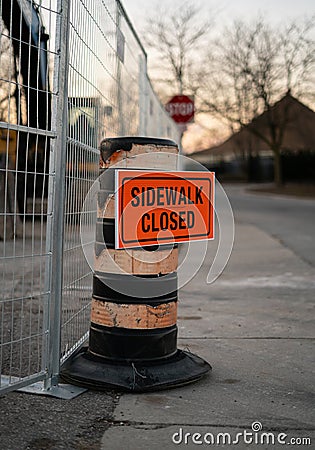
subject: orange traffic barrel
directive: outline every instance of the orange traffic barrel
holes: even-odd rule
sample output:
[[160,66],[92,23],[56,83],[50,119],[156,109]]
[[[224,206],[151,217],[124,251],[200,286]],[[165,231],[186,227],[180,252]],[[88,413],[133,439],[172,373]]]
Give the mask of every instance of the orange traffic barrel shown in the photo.
[[143,161],[139,164],[138,154],[150,154],[145,160],[149,170],[156,169],[160,171],[177,169],[177,145],[171,140],[141,137],[106,138],[101,144],[100,171],[100,190],[98,196],[94,269],[89,346],[79,350],[62,366],[61,377],[68,382],[96,389],[104,389],[113,388],[130,391],[149,391],[182,385],[198,380],[212,368],[206,361],[195,355],[177,348],[177,315],[178,293],[177,280],[178,248],[177,244],[141,247],[129,249],[115,249],[115,190],[114,181],[116,168],[143,169]]

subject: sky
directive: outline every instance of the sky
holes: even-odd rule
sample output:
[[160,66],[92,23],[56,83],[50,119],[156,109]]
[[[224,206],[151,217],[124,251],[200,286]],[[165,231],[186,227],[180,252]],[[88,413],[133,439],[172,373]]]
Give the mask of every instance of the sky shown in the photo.
[[[259,13],[264,14],[271,20],[276,22],[280,20],[293,18],[297,16],[309,16],[315,13],[315,4],[314,0],[223,0],[219,2],[204,0],[195,1],[206,10],[213,9],[219,11],[217,15],[217,21],[218,27],[225,25],[236,18],[249,19],[255,17]],[[152,7],[158,3],[153,0],[121,0],[136,30],[141,29],[141,24],[146,15],[152,15]],[[161,0],[158,4],[169,5],[174,4],[174,0]]]
[[[305,18],[315,14],[315,0],[222,0],[219,2],[208,0],[195,0],[195,2],[201,6],[204,13],[210,12],[209,17],[213,16],[213,11],[215,11],[215,23],[214,34],[220,37],[220,30],[222,30],[236,19],[244,19],[247,21],[254,19],[259,15],[263,15],[272,24],[289,21],[294,18]],[[189,152],[199,149],[200,147],[216,145],[227,137],[228,133],[227,129],[224,130],[220,123],[214,121],[210,127],[214,131],[209,134],[208,127],[207,118],[202,116],[197,118],[194,125],[190,125],[184,136],[183,143],[184,147]],[[183,0],[145,0],[121,0],[124,7],[137,33],[141,36],[141,31],[144,26],[146,16],[154,16],[154,9],[158,3],[165,9],[175,3],[180,4]],[[148,50],[148,59],[150,63],[150,53]]]

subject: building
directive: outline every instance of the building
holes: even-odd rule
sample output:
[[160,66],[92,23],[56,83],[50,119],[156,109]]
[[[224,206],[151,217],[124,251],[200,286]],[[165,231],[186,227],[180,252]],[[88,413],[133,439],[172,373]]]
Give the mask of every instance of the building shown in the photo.
[[[289,92],[269,110],[263,113],[230,137],[220,145],[194,153],[191,157],[208,168],[217,171],[218,176],[224,178],[246,179],[252,181],[267,181],[273,179],[273,152],[270,145],[275,144],[279,145],[282,157],[282,164],[288,169],[288,161],[305,159],[306,154],[310,155],[313,163],[315,151],[315,112],[299,101]],[[307,177],[315,179],[315,174],[311,167],[306,167]]]

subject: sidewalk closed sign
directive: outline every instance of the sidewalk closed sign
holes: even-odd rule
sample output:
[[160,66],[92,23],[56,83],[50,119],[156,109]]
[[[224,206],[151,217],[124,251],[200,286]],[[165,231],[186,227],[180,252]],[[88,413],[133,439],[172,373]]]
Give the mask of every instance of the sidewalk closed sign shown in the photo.
[[179,242],[185,242],[193,240],[214,239],[214,172],[151,172],[136,170],[116,170],[116,177],[115,216],[116,222],[115,229],[116,233],[114,246],[118,249]]

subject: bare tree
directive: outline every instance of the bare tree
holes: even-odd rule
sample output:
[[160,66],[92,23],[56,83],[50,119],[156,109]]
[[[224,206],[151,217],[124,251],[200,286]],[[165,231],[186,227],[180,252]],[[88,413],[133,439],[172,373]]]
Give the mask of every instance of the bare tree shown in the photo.
[[[208,83],[204,86],[203,99],[203,110],[213,113],[227,123],[233,132],[245,126],[252,133],[267,144],[274,154],[275,182],[281,185],[282,179],[280,157],[285,131],[292,118],[289,106],[283,109],[281,114],[275,113],[274,104],[287,92],[292,93],[300,98],[304,97],[310,90],[311,79],[314,66],[314,41],[310,36],[314,28],[314,18],[302,22],[294,21],[288,25],[276,28],[271,27],[264,18],[260,18],[253,23],[249,25],[243,21],[236,21],[231,29],[226,30],[224,35],[216,45],[208,64],[211,69],[208,74]],[[255,119],[266,111],[267,130],[261,130],[255,126]]]
[[199,62],[202,57],[201,45],[210,30],[211,22],[210,17],[201,17],[201,9],[196,2],[188,0],[183,3],[176,3],[172,6],[168,5],[167,10],[158,5],[152,10],[160,12],[147,19],[143,35],[143,38],[146,45],[152,52],[152,74],[155,74],[152,78],[156,85],[158,84],[172,93],[180,94],[184,92],[191,93],[195,93],[199,86],[196,82],[200,77],[195,75],[200,71],[200,66]]

